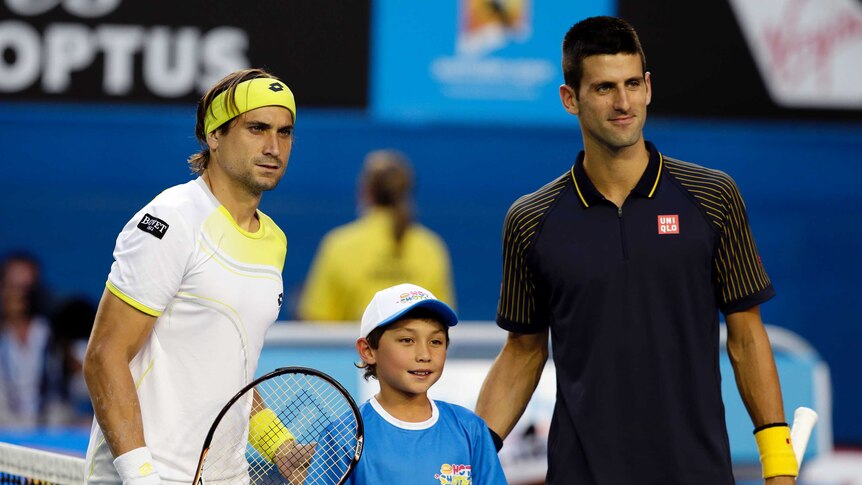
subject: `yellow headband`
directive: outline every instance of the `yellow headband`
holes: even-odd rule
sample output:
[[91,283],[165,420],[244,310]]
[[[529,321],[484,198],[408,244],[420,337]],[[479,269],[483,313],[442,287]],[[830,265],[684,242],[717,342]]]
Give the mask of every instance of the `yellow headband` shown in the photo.
[[205,133],[210,133],[226,122],[243,113],[265,106],[281,106],[289,110],[292,114],[294,123],[296,122],[296,108],[293,92],[282,82],[273,78],[257,78],[240,83],[236,86],[234,98],[236,106],[227,106],[227,91],[223,91],[214,98],[206,112],[205,121]]

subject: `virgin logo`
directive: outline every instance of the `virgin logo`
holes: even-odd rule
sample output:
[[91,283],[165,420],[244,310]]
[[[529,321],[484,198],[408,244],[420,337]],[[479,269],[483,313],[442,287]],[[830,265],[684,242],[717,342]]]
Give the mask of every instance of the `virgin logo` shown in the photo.
[[[837,8],[832,17],[818,26],[806,27],[801,17],[808,8],[813,8],[813,0],[794,0],[786,7],[777,24],[765,26],[763,33],[769,52],[772,66],[778,74],[789,80],[799,82],[809,75],[822,76],[828,75],[827,65],[835,55],[836,51],[858,39],[862,33],[862,18],[857,18],[851,15],[843,15]],[[807,67],[810,69],[794,69],[798,67]]]
[[770,94],[776,103],[790,107],[851,108],[862,107],[862,83],[857,82],[862,74],[862,13],[862,4],[855,0],[730,0],[732,6]]

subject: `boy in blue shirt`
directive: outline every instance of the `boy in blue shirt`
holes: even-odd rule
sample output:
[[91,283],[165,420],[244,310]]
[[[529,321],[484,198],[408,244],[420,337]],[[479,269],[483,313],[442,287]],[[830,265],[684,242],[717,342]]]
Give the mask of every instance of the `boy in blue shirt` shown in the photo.
[[[441,377],[449,344],[448,329],[459,321],[453,310],[424,288],[410,284],[402,284],[378,291],[365,310],[361,323],[360,336],[355,344],[367,379],[373,377],[379,381],[381,391],[360,407],[365,433],[365,447],[358,465],[346,483],[356,485],[400,484],[459,485],[494,485],[507,483],[489,430],[482,419],[466,408],[445,402],[432,400],[427,395],[428,389]],[[325,472],[321,463],[325,458],[315,456],[309,471],[309,479]]]

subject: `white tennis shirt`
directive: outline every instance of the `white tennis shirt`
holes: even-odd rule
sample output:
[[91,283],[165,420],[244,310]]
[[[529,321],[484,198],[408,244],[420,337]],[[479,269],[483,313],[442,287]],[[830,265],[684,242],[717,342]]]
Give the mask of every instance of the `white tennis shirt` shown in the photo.
[[[228,212],[212,194],[203,180],[199,179],[167,189],[137,213],[126,225],[117,239],[107,287],[112,293],[139,310],[158,318],[148,340],[130,364],[141,406],[145,438],[163,482],[192,482],[203,442],[213,420],[227,401],[254,376],[266,332],[277,318],[283,295],[282,273],[287,242],[284,234],[268,216],[258,211],[261,226],[255,234],[240,229]],[[111,454],[98,423],[94,421],[87,453],[88,483],[119,483]]]

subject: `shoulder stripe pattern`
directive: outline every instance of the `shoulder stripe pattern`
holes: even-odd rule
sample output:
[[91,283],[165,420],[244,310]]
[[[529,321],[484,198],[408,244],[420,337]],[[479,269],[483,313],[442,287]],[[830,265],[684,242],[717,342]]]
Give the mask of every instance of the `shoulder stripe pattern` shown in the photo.
[[530,324],[536,311],[535,292],[536,287],[533,275],[526,260],[544,216],[571,180],[568,172],[535,192],[521,197],[510,208],[505,218],[503,241],[503,278],[498,309],[498,316],[515,323]]
[[720,304],[724,306],[756,293],[768,287],[771,283],[761,263],[749,225],[746,209],[738,188],[732,178],[721,171],[709,169],[693,164],[665,157],[665,166],[667,171],[694,199],[700,206],[720,236],[713,263],[717,279],[717,288]]

